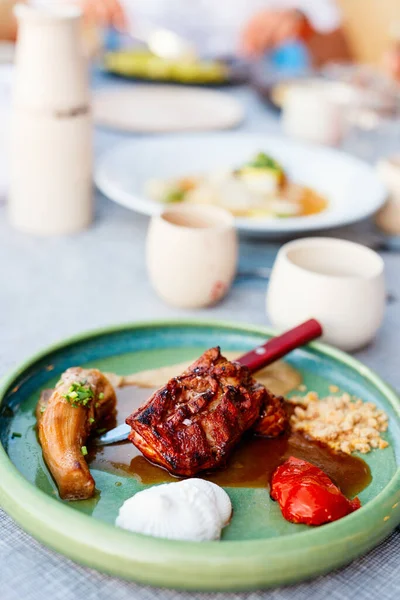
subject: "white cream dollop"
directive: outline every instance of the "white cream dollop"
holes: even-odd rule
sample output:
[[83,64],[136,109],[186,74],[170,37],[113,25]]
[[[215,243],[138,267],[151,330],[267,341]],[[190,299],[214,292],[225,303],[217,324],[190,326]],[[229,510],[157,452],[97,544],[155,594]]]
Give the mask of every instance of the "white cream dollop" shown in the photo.
[[178,540],[197,541],[216,540],[220,538],[222,529],[229,523],[232,512],[232,506],[228,495],[222,488],[215,484],[201,479],[193,478],[174,483],[164,484],[146,489],[136,494],[124,502],[120,509],[116,522],[116,526],[135,532],[152,536]]

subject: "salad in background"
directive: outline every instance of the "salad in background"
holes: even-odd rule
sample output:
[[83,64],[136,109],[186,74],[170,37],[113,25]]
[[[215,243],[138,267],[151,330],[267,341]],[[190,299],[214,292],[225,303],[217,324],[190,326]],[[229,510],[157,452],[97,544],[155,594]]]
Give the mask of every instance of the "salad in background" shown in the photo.
[[322,212],[328,206],[328,201],[316,191],[308,187],[291,182],[281,165],[273,158],[260,151],[252,160],[233,170],[222,170],[202,175],[192,175],[171,179],[153,179],[148,181],[145,187],[145,194],[152,199],[164,204],[181,202],[197,204],[211,204],[223,207],[236,216],[255,218],[277,218],[300,217]]
[[169,59],[158,56],[145,49],[136,49],[107,52],[104,57],[104,67],[107,72],[123,77],[148,80],[165,81],[178,83],[193,84],[221,85],[228,82],[231,78],[231,70],[227,63],[217,60],[204,60],[181,57]]

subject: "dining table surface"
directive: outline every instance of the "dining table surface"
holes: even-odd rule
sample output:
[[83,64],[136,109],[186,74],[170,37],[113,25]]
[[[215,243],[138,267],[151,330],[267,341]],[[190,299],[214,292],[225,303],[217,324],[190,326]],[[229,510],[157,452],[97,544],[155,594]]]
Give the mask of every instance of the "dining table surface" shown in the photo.
[[[160,319],[187,319],[220,320],[269,325],[264,306],[268,279],[254,272],[260,268],[267,274],[281,242],[258,239],[240,239],[239,273],[228,296],[216,306],[200,310],[183,310],[167,306],[155,295],[148,280],[145,263],[145,241],[148,218],[117,205],[95,191],[96,214],[92,228],[72,236],[40,238],[14,231],[8,222],[6,203],[0,204],[0,333],[0,378],[32,354],[58,340],[83,331],[114,324]],[[314,600],[331,599],[394,600],[400,597],[400,528],[373,550],[348,566],[311,581],[271,590],[231,593],[199,593],[153,588],[118,579],[79,565],[47,548],[26,533],[0,509],[0,600],[125,600],[183,600],[190,598],[217,600]],[[358,241],[378,250],[386,263],[387,305],[383,324],[374,342],[355,355],[396,389],[400,390],[400,252],[395,240],[388,240],[369,221],[328,234]],[[274,134],[281,132],[278,114],[259,99],[256,93],[246,85],[225,89],[245,107],[245,118],[238,131]],[[115,145],[133,135],[97,129],[95,133],[95,159]],[[95,89],[117,84],[98,74],[92,80]],[[384,144],[378,153],[385,154]]]

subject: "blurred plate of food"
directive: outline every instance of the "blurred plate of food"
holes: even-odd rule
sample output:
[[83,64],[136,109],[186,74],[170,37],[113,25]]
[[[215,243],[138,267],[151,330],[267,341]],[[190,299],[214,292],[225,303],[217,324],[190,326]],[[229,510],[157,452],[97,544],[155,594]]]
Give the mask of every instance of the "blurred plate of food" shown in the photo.
[[134,87],[128,86],[100,90],[94,94],[93,103],[94,120],[96,124],[101,126],[124,131],[149,133],[221,129],[226,129],[236,126],[242,121],[244,114],[242,105],[228,94],[220,91],[201,88],[183,88],[167,85],[150,85],[142,84]]
[[169,58],[158,56],[146,49],[139,48],[135,49],[124,49],[106,52],[103,58],[103,70],[112,75],[127,79],[190,85],[197,85],[218,86],[242,82],[246,77],[246,66],[238,60],[230,59],[209,59],[185,57]]
[[249,234],[266,236],[281,235],[323,230],[356,222],[373,214],[381,207],[386,197],[386,189],[369,165],[345,153],[315,145],[296,142],[280,136],[234,133],[208,133],[135,140],[119,145],[102,157],[95,173],[95,180],[99,189],[112,200],[132,210],[149,215],[157,214],[170,203],[182,202],[219,205],[231,211],[235,216],[239,231]]

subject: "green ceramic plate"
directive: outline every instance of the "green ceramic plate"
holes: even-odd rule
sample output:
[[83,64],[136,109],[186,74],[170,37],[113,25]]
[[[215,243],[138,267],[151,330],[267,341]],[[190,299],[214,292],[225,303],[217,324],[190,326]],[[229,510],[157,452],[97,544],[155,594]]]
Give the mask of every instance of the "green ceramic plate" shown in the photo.
[[73,365],[88,365],[123,374],[177,362],[198,356],[207,347],[220,344],[223,350],[249,350],[272,334],[264,328],[221,323],[163,322],[127,325],[84,334],[51,347],[24,363],[3,381],[0,391],[0,504],[26,530],[45,544],[81,563],[112,574],[148,584],[189,589],[234,590],[280,585],[315,576],[345,564],[374,547],[400,523],[400,403],[395,393],[371,371],[345,353],[317,344],[293,352],[287,360],[301,371],[308,388],[326,394],[332,381],[344,390],[376,403],[389,414],[388,448],[366,455],[374,479],[359,496],[364,507],[339,521],[316,529],[290,524],[283,519],[276,503],[271,502],[266,489],[227,488],[234,507],[234,519],[225,530],[221,542],[192,543],[171,541],[133,534],[113,527],[113,523],[122,502],[142,487],[135,478],[96,470],[93,473],[99,492],[93,500],[73,503],[62,502],[43,461],[35,433],[34,407],[41,389],[52,386],[62,371]]

